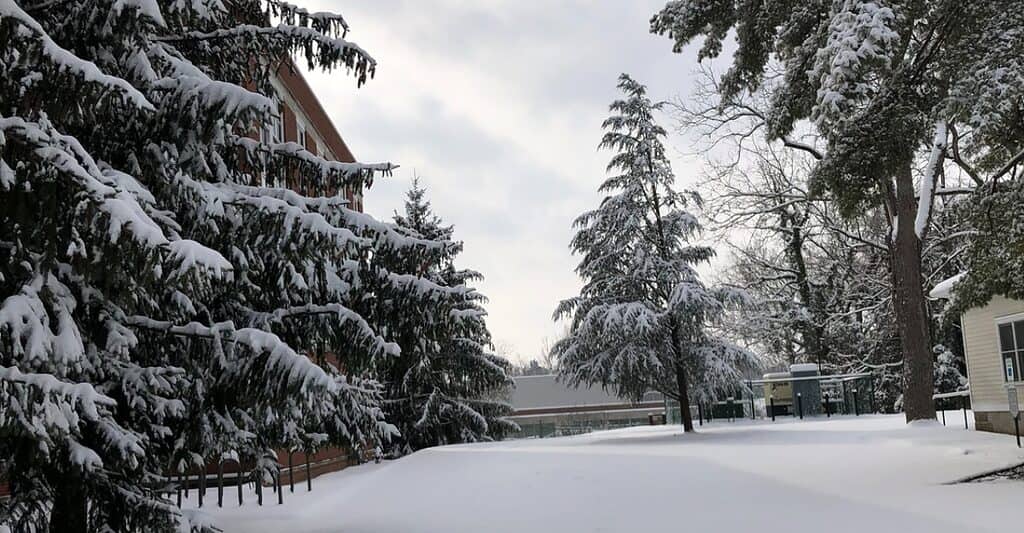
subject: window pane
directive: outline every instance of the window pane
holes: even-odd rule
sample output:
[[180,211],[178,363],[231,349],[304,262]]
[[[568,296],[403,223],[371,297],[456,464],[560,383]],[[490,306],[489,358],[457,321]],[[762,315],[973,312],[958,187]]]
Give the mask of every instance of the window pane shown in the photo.
[[1016,346],[1017,350],[1024,350],[1024,321],[1018,321],[1013,324],[1015,330]]
[[1012,351],[1015,349],[1012,324],[1000,324],[999,329],[1000,347],[1001,351]]

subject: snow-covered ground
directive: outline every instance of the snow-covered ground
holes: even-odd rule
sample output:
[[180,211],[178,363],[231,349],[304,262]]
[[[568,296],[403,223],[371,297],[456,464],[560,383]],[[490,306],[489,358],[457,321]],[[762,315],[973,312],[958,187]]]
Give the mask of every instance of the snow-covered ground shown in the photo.
[[997,531],[1019,523],[1020,502],[1024,499],[1024,482],[947,484],[962,477],[1024,461],[1012,437],[964,430],[948,412],[949,427],[932,424],[905,426],[902,416],[870,416],[807,420],[714,422],[695,434],[682,436],[677,426],[639,427],[565,438],[442,447],[423,451],[397,461],[352,468],[314,480],[312,493],[297,485],[295,494],[285,493],[285,504],[257,507],[251,494],[241,509],[232,500],[224,509],[204,508],[228,532],[607,532],[886,532],[890,531],[939,533]]

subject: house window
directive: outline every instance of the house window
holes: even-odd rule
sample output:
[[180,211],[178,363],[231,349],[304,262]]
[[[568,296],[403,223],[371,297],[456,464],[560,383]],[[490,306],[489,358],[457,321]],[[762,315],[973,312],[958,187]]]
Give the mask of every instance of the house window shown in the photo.
[[1009,382],[1022,381],[1021,372],[1024,355],[1024,319],[998,324],[998,330],[1001,358],[1004,371],[1004,378]]

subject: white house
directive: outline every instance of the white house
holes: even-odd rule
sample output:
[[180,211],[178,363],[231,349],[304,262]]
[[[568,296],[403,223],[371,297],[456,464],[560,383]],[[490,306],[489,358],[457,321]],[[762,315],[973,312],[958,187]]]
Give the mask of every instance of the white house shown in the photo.
[[[975,413],[976,429],[1004,433],[1014,433],[1014,426],[1009,410],[1008,387],[1015,387],[1024,401],[1024,302],[997,296],[983,306],[970,309],[961,315],[961,329],[971,394],[971,404]],[[950,299],[955,285],[963,276],[962,274],[939,283],[928,295],[933,298]]]

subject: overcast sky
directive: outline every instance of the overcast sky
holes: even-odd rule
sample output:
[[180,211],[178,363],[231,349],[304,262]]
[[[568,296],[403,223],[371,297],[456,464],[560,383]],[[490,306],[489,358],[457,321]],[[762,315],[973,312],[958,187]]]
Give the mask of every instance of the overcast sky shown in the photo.
[[[478,288],[490,298],[488,323],[497,344],[519,361],[538,357],[545,342],[562,330],[550,318],[559,300],[573,295],[581,285],[573,270],[577,262],[568,249],[574,217],[600,200],[596,191],[610,154],[596,150],[608,104],[617,97],[616,78],[624,71],[646,84],[653,99],[689,94],[691,73],[697,68],[695,49],[673,55],[669,39],[648,34],[648,21],[665,0],[577,1],[526,0],[485,2],[480,0],[305,0],[303,7],[343,13],[352,29],[349,36],[378,60],[377,77],[360,89],[344,74],[310,73],[308,79],[356,157],[363,162],[391,161],[402,166],[392,178],[378,181],[366,194],[365,209],[381,219],[399,209],[413,173],[421,177],[437,214],[456,227],[456,237],[466,243],[460,266],[480,270],[487,278]],[[674,164],[680,187],[696,182],[701,173],[699,159],[676,154]],[[681,138],[669,139],[679,154],[691,150]]]

